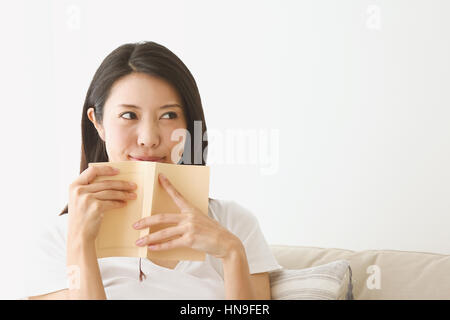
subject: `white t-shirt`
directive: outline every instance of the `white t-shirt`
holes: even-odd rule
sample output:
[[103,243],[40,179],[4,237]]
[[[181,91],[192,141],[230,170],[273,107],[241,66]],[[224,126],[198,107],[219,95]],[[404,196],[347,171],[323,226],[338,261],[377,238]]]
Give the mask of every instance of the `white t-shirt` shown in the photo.
[[[166,268],[155,264],[145,258],[118,257],[100,258],[98,262],[107,299],[165,299],[169,300],[188,299],[200,299],[204,300],[225,299],[225,292],[222,260],[206,254],[206,261],[180,261],[174,269]],[[26,282],[27,286],[24,297],[46,294],[63,289],[68,287],[66,271],[66,246],[68,214],[55,217],[55,224],[50,226],[41,232],[32,247]],[[283,268],[277,262],[270,249],[261,230],[256,216],[251,212],[233,201],[226,200],[210,199],[209,204],[208,215],[217,221],[240,239],[245,247],[250,274],[274,271]],[[146,276],[141,283],[139,279],[141,259],[141,269]]]

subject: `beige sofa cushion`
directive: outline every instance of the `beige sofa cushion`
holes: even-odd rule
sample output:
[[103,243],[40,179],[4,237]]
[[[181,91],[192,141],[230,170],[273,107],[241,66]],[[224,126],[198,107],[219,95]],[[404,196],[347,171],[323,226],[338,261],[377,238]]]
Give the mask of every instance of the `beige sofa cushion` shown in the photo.
[[349,262],[352,270],[353,282],[353,294],[355,299],[450,299],[450,256],[431,253],[385,250],[354,251],[342,249],[278,245],[271,245],[272,251],[279,264],[288,269],[302,269],[320,265],[337,260],[343,259]]

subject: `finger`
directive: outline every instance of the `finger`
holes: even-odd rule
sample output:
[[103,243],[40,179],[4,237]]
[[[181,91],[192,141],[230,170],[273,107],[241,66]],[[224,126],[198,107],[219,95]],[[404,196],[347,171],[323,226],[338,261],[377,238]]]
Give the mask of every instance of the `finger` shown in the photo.
[[183,213],[183,210],[189,210],[190,206],[188,202],[175,188],[170,182],[163,174],[159,174],[159,179],[162,185],[169,195],[174,201],[175,203],[181,210]]
[[93,196],[97,199],[102,200],[122,200],[124,201],[129,200],[136,199],[136,194],[131,192],[127,192],[114,190],[104,190],[106,191],[102,191],[94,193],[93,192]]
[[158,251],[161,250],[166,250],[175,248],[180,247],[187,247],[186,244],[184,237],[184,236],[175,239],[157,244],[149,245],[147,248],[150,250]]
[[111,209],[119,208],[123,207],[127,205],[127,202],[125,201],[106,200],[96,200],[98,201],[99,211],[102,212],[107,211]]
[[153,233],[141,238],[136,241],[136,245],[141,246],[143,246],[155,243],[171,237],[177,235],[182,235],[185,231],[185,227],[183,226],[177,226],[173,227],[169,227],[159,231]]
[[96,177],[104,175],[115,175],[119,173],[119,171],[115,171],[113,167],[104,165],[106,166],[92,166],[83,171],[80,175],[76,180],[79,184],[83,185],[87,185],[91,183],[95,180]]
[[157,214],[152,216],[146,217],[137,221],[133,226],[133,228],[137,229],[141,229],[150,227],[150,226],[159,224],[164,223],[177,223],[183,219],[184,218],[182,214],[178,213],[160,213],[162,214]]
[[83,187],[86,192],[98,192],[104,190],[132,190],[136,188],[137,187],[134,183],[134,186],[131,185],[130,182],[119,180],[105,180],[93,183],[92,183]]

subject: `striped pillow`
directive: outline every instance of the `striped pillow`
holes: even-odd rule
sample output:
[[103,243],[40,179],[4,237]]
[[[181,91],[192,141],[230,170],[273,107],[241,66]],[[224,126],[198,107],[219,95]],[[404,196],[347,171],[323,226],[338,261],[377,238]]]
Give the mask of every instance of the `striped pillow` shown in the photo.
[[349,263],[344,260],[338,260],[330,263],[305,269],[283,269],[275,271],[269,273],[270,278],[272,300],[339,300],[343,299],[352,300],[353,298],[352,290],[351,269]]

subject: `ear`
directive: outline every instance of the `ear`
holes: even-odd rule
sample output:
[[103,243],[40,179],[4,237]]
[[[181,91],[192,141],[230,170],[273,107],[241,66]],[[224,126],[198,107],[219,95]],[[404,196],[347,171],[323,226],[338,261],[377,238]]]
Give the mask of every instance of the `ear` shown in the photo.
[[100,137],[104,142],[105,140],[105,138],[103,126],[96,121],[95,116],[94,108],[93,107],[89,107],[87,111],[87,115],[89,119],[94,125]]

